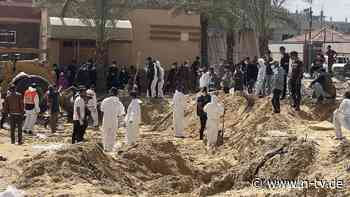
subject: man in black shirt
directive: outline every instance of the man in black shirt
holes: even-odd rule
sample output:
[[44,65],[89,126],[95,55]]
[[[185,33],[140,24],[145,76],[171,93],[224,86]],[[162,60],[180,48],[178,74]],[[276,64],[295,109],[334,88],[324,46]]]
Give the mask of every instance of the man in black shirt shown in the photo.
[[290,57],[288,53],[286,53],[286,51],[285,47],[281,46],[283,47],[280,47],[280,52],[282,56],[281,60],[280,61],[280,66],[284,69],[285,73],[284,80],[284,88],[283,88],[281,100],[282,100],[286,97],[287,89],[287,78],[289,71],[289,67]]
[[211,102],[211,97],[208,93],[208,91],[206,87],[205,86],[202,90],[202,94],[197,100],[197,115],[199,116],[200,120],[201,127],[200,130],[200,140],[203,140],[203,136],[205,128],[206,128],[207,116],[206,112],[204,112],[204,108],[207,104]]
[[147,92],[150,98],[151,97],[155,95],[152,95],[151,86],[152,88],[152,83],[154,79],[155,73],[154,65],[153,61],[151,57],[149,57],[148,56],[146,65],[147,67],[147,73],[148,87]]
[[47,94],[47,100],[50,117],[50,126],[52,133],[55,133],[57,128],[57,123],[60,110],[59,109],[59,94],[57,90],[56,86],[50,86],[48,91]]

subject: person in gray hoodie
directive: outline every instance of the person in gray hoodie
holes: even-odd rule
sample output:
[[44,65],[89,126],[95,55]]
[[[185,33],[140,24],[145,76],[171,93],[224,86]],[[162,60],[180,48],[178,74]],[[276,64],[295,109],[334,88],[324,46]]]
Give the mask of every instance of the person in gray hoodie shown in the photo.
[[280,101],[281,95],[284,89],[284,85],[285,81],[284,82],[285,70],[277,63],[276,62],[275,66],[273,78],[272,89],[273,92],[272,103],[274,109],[274,113],[280,113]]

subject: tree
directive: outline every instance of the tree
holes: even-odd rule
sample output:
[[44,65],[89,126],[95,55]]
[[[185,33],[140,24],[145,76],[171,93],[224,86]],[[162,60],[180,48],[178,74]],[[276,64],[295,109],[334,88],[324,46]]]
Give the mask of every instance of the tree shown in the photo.
[[242,5],[242,9],[244,9],[245,17],[250,23],[252,28],[257,35],[259,45],[259,49],[260,55],[265,55],[268,51],[268,46],[269,40],[271,33],[271,27],[274,22],[287,22],[291,25],[296,26],[298,25],[288,16],[288,11],[282,7],[286,2],[286,0],[241,0]]

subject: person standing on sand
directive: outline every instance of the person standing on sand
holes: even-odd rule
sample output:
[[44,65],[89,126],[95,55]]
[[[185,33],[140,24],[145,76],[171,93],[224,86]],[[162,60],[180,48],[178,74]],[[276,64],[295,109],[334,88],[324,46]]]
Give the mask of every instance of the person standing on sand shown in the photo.
[[9,115],[10,120],[11,136],[11,143],[15,145],[15,131],[17,128],[18,132],[18,143],[19,145],[23,144],[22,137],[22,127],[24,111],[24,107],[22,95],[16,91],[16,87],[12,84],[9,89],[9,93],[6,97],[4,107],[4,112]]
[[177,87],[173,98],[173,122],[175,133],[175,137],[180,138],[184,138],[184,128],[185,116],[184,112],[185,102],[185,96],[182,92],[183,87]]
[[50,116],[50,120],[49,120],[52,133],[55,133],[57,128],[57,124],[58,118],[60,112],[59,105],[59,93],[57,90],[57,88],[55,84],[54,86],[50,86],[48,91],[47,94],[47,99],[48,109]]
[[274,113],[280,113],[280,99],[282,92],[283,94],[284,86],[284,82],[285,72],[284,68],[277,63],[276,64],[275,71],[272,80],[272,91],[273,95],[272,100],[272,104],[274,109]]
[[202,95],[198,97],[197,102],[197,116],[199,116],[200,120],[200,125],[201,125],[199,133],[200,133],[200,140],[203,140],[205,127],[206,127],[207,117],[207,113],[203,110],[206,105],[211,102],[211,97],[208,93],[208,91],[206,87],[204,87],[201,92]]
[[90,113],[91,117],[93,121],[93,127],[96,129],[98,129],[99,123],[98,115],[97,104],[97,99],[93,84],[86,92],[88,97],[90,98],[87,103],[87,107]]
[[85,107],[86,107],[85,103],[86,97],[86,88],[81,86],[80,88],[79,86],[79,94],[76,98],[74,102],[74,106],[73,123],[73,129],[72,140],[72,144],[78,143],[83,141],[86,127],[86,116],[85,118],[86,112]]
[[291,93],[292,100],[293,100],[292,104],[292,108],[294,108],[296,112],[297,111],[300,111],[300,106],[302,98],[301,94],[301,90],[303,74],[304,71],[303,62],[301,62],[298,56],[298,52],[295,51],[291,52],[291,61],[292,59],[290,72],[289,79],[289,85]]
[[127,129],[126,134],[127,143],[128,145],[132,145],[136,143],[138,134],[139,134],[139,126],[141,122],[141,109],[140,104],[143,102],[137,98],[137,93],[136,91],[132,91],[130,94],[130,95],[132,98],[132,100],[127,110],[127,114],[125,118],[126,125]]
[[118,120],[121,116],[125,115],[125,109],[123,105],[120,101],[118,97],[118,89],[114,87],[112,87],[110,91],[110,96],[104,99],[101,104],[101,110],[103,113],[102,129],[103,133],[103,147],[106,152],[110,152],[113,151],[116,139],[116,131],[118,128]]
[[34,82],[33,84],[31,84],[25,92],[24,97],[24,102],[25,116],[26,116],[23,127],[24,133],[33,134],[33,128],[37,120],[38,113],[40,113],[39,100],[39,96],[36,87],[37,86]]
[[220,103],[219,102],[217,97],[213,95],[212,97],[211,95],[211,102],[206,105],[203,110],[207,113],[207,118],[206,128],[208,143],[208,149],[217,145],[217,139],[219,130],[220,116],[222,116],[224,113],[224,106]]
[[333,123],[335,127],[336,133],[336,140],[342,140],[346,138],[344,137],[343,136],[342,131],[342,127],[343,127],[349,130],[350,128],[350,92],[348,91],[347,91],[344,96],[344,99],[337,110],[335,110],[333,117]]

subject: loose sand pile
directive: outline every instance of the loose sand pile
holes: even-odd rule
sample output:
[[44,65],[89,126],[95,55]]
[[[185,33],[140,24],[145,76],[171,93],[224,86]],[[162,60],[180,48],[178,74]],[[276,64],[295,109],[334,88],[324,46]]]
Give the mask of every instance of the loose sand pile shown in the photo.
[[107,194],[134,195],[142,193],[146,193],[155,195],[166,194],[186,193],[190,192],[199,185],[200,179],[199,173],[186,161],[181,156],[174,145],[170,142],[160,142],[158,143],[150,142],[141,144],[127,150],[121,150],[117,156],[114,157],[104,154],[99,144],[93,144],[75,145],[52,153],[44,152],[30,159],[22,160],[19,165],[23,167],[23,172],[15,184],[20,188],[30,192],[34,196],[40,196],[51,193],[52,187],[46,187],[55,185],[57,190],[63,189],[68,184],[74,185],[83,183],[88,184],[97,192]]

